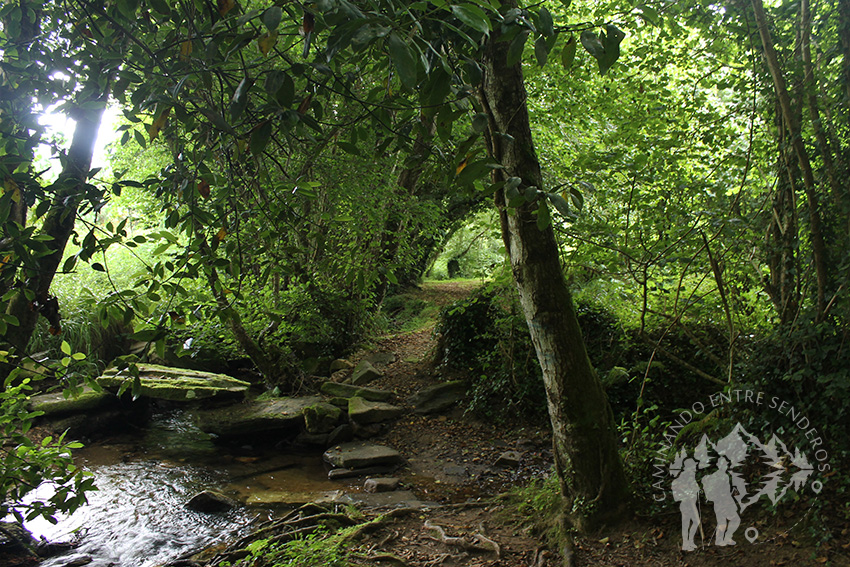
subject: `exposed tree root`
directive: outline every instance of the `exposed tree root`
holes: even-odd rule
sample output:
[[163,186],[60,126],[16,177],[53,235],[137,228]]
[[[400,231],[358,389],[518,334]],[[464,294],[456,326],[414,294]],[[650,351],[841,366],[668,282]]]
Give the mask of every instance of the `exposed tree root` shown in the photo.
[[473,534],[472,539],[476,541],[474,542],[464,537],[456,537],[447,535],[444,528],[426,519],[424,526],[427,529],[436,531],[439,537],[431,538],[450,546],[458,547],[465,551],[488,552],[493,552],[500,558],[501,552],[499,545],[494,541],[479,533]]

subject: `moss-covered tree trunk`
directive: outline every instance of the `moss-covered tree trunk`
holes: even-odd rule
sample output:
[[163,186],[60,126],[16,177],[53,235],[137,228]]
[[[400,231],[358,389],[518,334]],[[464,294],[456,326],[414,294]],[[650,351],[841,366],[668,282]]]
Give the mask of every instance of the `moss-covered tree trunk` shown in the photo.
[[[560,262],[560,258],[552,227],[548,225],[542,230],[537,227],[537,204],[527,202],[512,211],[506,207],[504,192],[499,190],[496,197],[501,216],[502,233],[531,337],[542,369],[553,433],[555,464],[568,509],[569,520],[577,529],[586,530],[615,519],[623,510],[629,491],[618,451],[613,416],[606,396],[588,358],[571,297]],[[505,168],[494,171],[494,181],[506,181],[513,176],[521,179],[520,194],[527,187],[544,187],[533,143],[526,103],[527,96],[520,64],[507,66],[508,42],[499,42],[497,35],[488,42],[485,55],[485,75],[480,98],[489,119],[488,142],[491,155]]]

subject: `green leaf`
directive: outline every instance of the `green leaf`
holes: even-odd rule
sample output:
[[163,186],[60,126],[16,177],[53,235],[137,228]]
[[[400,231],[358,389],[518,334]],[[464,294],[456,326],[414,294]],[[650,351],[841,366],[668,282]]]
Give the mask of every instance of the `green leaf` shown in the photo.
[[507,53],[507,65],[512,66],[521,61],[526,40],[531,32],[525,30],[521,32],[512,40]]
[[139,4],[139,0],[118,0],[117,4],[119,10],[123,15],[129,19],[135,19],[135,14],[137,10]]
[[645,4],[638,5],[638,10],[640,10],[642,17],[649,23],[655,26],[659,26],[661,21],[659,17],[658,11],[654,8],[650,6]]
[[581,43],[585,50],[597,59],[604,56],[604,46],[594,31],[586,30],[581,33],[580,38]]
[[80,352],[76,352],[71,355],[71,358],[76,361],[80,361],[84,360],[86,357],[85,353]]
[[409,46],[396,32],[389,34],[388,45],[390,57],[402,84],[409,89],[415,89],[417,85],[417,69],[416,60],[412,50]]
[[171,10],[168,4],[165,0],[150,0],[149,2],[152,9],[162,15],[166,16],[170,16]]
[[102,272],[106,272],[106,271],[105,267],[100,263],[96,262],[91,264],[91,268],[96,271]]
[[583,46],[597,61],[601,75],[605,74],[619,57],[620,53],[620,44],[626,35],[613,24],[606,25],[606,32],[601,33],[599,37],[593,32],[589,30],[583,31],[580,38]]
[[270,32],[277,30],[282,18],[282,8],[278,6],[271,6],[264,11],[262,18],[264,24]]
[[570,209],[568,202],[560,195],[556,193],[548,193],[547,197],[558,212],[566,219],[572,219],[576,216]]
[[540,31],[544,36],[548,37],[554,34],[554,22],[551,14],[545,6],[541,6],[539,14],[539,23]]
[[451,6],[451,10],[455,17],[468,26],[486,35],[489,34],[491,27],[489,19],[482,9],[474,5],[468,4],[464,5],[455,5]]
[[71,347],[69,343],[67,341],[63,340],[61,343],[60,348],[61,352],[66,355],[71,355]]
[[525,189],[524,194],[524,198],[526,202],[532,203],[536,201],[538,197],[539,192],[537,186],[530,186]]
[[479,64],[471,59],[466,61],[465,66],[467,77],[469,84],[473,86],[477,86],[481,83],[483,76],[483,72]]
[[489,123],[488,116],[483,113],[478,113],[473,117],[472,122],[472,126],[475,132],[479,133],[484,132],[487,128]]
[[546,65],[548,58],[548,46],[546,40],[544,36],[540,36],[535,42],[535,56],[540,67],[542,67]]
[[570,188],[570,196],[573,203],[576,209],[580,210],[583,208],[584,200],[583,196],[579,190],[573,187],[574,188]]
[[241,80],[234,93],[230,109],[231,113],[231,117],[235,122],[239,118],[246,108],[248,103],[248,93],[254,81],[248,77],[246,77]]
[[258,127],[254,129],[250,139],[250,149],[252,154],[256,157],[261,156],[271,136],[273,129],[272,120],[267,120]]
[[360,149],[354,144],[349,142],[341,141],[337,143],[337,146],[347,153],[358,156],[362,155],[361,154]]
[[543,230],[550,226],[551,222],[551,218],[546,199],[540,199],[538,208],[537,217],[537,226],[539,230]]
[[565,44],[561,54],[561,61],[563,66],[567,71],[571,67],[575,59],[577,43],[574,36],[572,34]]

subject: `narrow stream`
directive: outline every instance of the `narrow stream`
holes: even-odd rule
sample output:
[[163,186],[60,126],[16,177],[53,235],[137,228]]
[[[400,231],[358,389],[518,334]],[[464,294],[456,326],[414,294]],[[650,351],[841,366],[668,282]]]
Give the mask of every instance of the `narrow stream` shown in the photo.
[[[39,519],[25,524],[36,538],[43,537],[50,541],[80,541],[76,549],[43,562],[43,567],[61,567],[76,559],[91,558],[91,567],[155,567],[186,553],[238,535],[259,515],[266,517],[282,502],[296,503],[330,495],[346,486],[328,480],[320,455],[292,455],[278,451],[241,447],[234,454],[212,443],[209,437],[194,426],[190,415],[182,411],[170,411],[155,415],[145,429],[135,436],[121,436],[83,448],[76,456],[77,462],[95,475],[97,490],[88,494],[88,504],[69,516],[57,516],[57,525]],[[184,505],[193,495],[205,489],[218,490],[246,504],[224,513],[205,514],[188,510]],[[51,488],[44,485],[33,495],[37,498]]]

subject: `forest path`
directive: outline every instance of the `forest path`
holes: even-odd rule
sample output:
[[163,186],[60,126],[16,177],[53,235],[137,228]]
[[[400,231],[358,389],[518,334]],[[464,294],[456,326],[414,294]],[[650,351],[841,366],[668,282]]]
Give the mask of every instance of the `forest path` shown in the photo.
[[[545,498],[516,507],[517,500],[498,497],[512,488],[543,480],[550,474],[552,461],[548,426],[531,427],[487,422],[456,408],[439,414],[419,415],[410,412],[374,440],[398,449],[408,462],[397,474],[404,489],[411,490],[422,501],[438,502],[441,506],[394,519],[376,532],[366,535],[362,545],[374,553],[390,553],[412,567],[449,566],[552,567],[566,564],[556,550],[547,550],[543,535],[531,528],[530,518],[544,514]],[[679,510],[677,505],[662,512],[625,518],[622,524],[601,534],[576,538],[573,565],[614,566],[692,566],[737,565],[748,567],[775,565],[824,565],[825,559],[812,544],[802,544],[792,538],[763,545],[712,546],[710,540],[697,551],[682,553]],[[396,359],[382,368],[386,375],[369,386],[395,391],[401,404],[411,410],[407,397],[423,388],[459,376],[444,377],[435,362],[434,320],[413,331],[390,334],[374,340],[364,351],[354,354],[353,362],[368,353],[392,353]],[[470,294],[482,284],[473,282],[427,282],[405,294],[441,308]],[[472,543],[478,535],[498,544],[498,553],[465,548],[458,536]],[[520,462],[505,466],[496,464],[501,455],[513,452]],[[707,538],[711,538],[714,519],[703,520]],[[832,565],[849,565],[839,560]]]

